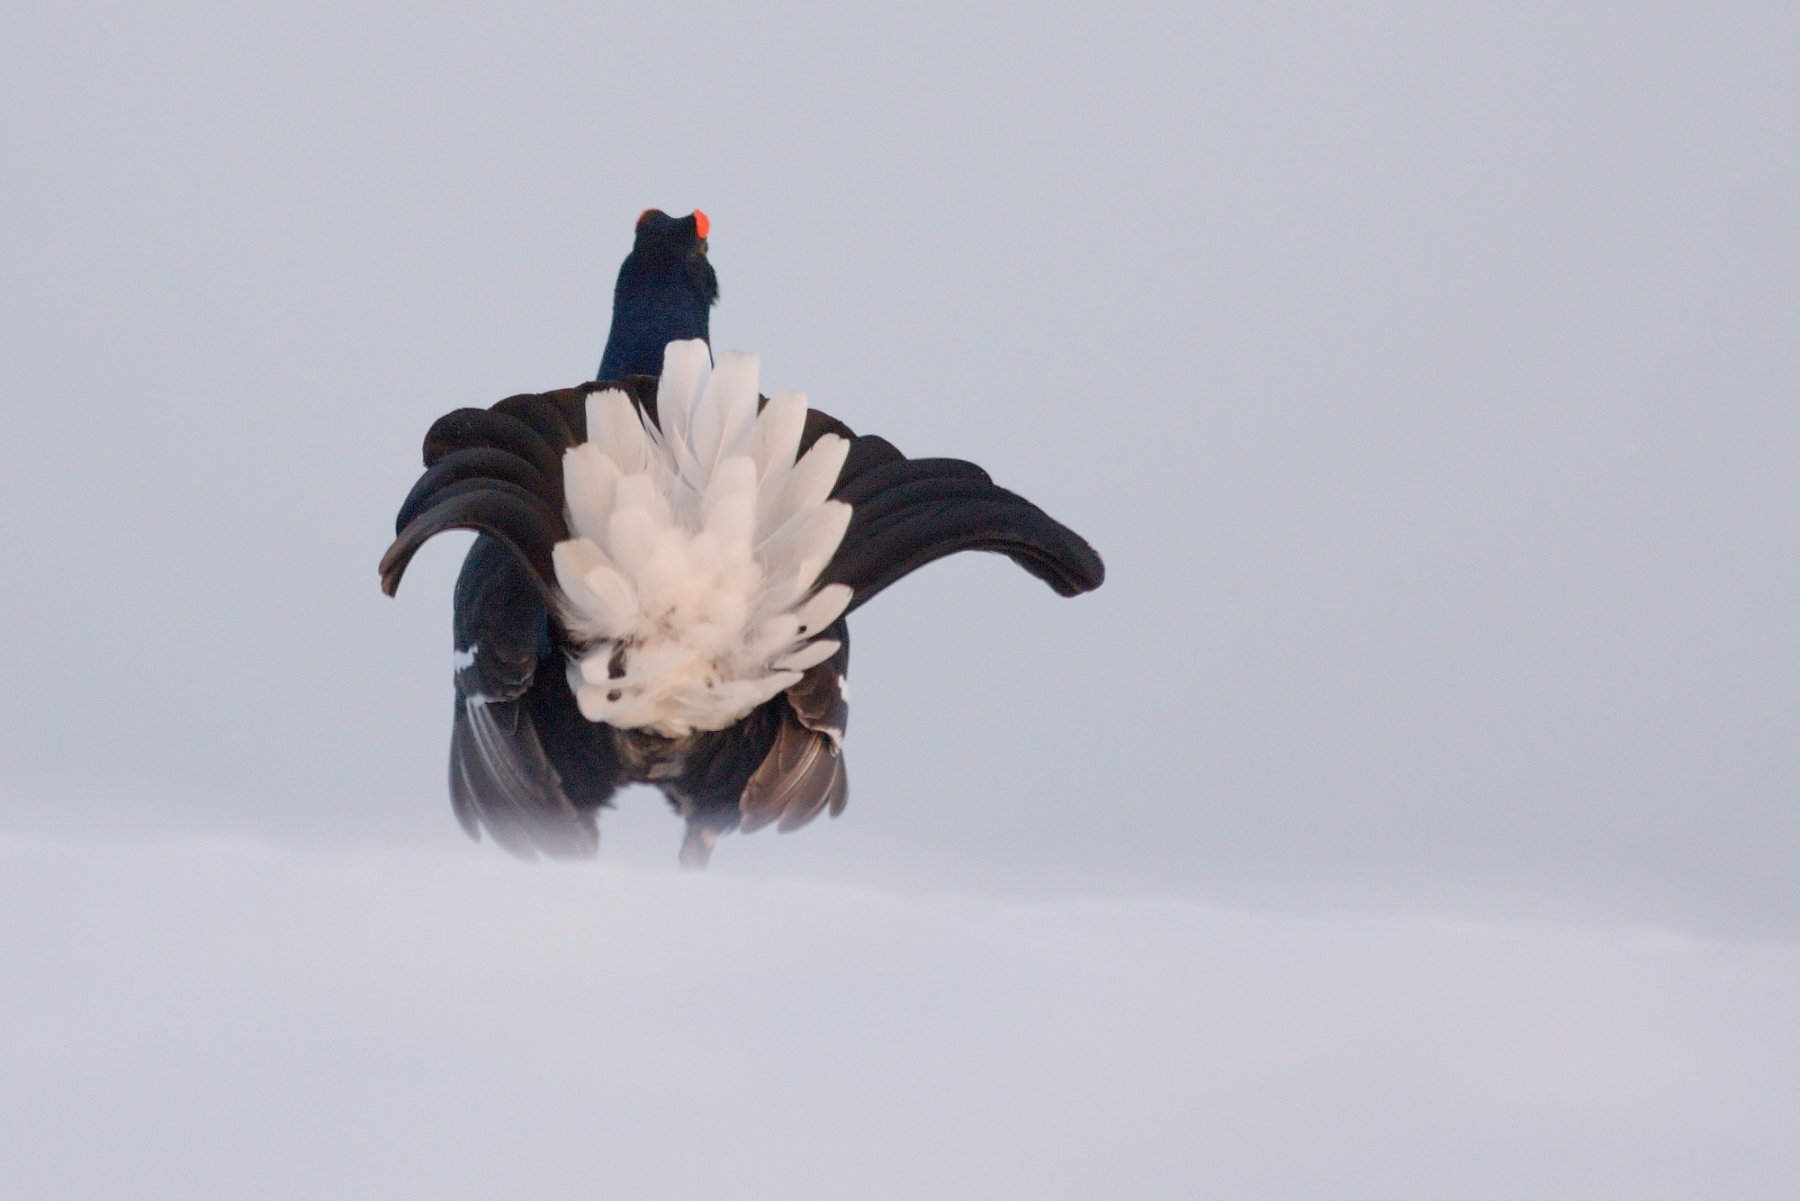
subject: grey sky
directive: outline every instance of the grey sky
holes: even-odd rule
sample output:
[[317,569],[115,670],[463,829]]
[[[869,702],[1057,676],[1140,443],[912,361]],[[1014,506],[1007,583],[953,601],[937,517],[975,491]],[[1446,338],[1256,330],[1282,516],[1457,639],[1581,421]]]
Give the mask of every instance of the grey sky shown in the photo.
[[[390,603],[374,575],[428,421],[446,409],[582,380],[599,360],[614,273],[640,208],[706,209],[723,292],[714,344],[761,352],[765,379],[912,453],[968,457],[1090,538],[1109,562],[1105,589],[1068,603],[997,559],[938,564],[856,617],[850,811],[838,823],[726,843],[716,871],[1045,895],[1170,893],[1259,904],[1531,911],[1789,938],[1800,932],[1797,583],[1800,21],[1791,5],[1191,6],[768,8],[328,6],[278,10],[14,3],[0,20],[1,374],[11,426],[0,467],[10,672],[0,746],[0,829],[139,837],[214,832],[306,845],[455,842],[441,775],[450,717],[448,599],[460,545],[431,547]],[[680,828],[637,794],[603,828],[603,853],[631,863],[672,860]]]

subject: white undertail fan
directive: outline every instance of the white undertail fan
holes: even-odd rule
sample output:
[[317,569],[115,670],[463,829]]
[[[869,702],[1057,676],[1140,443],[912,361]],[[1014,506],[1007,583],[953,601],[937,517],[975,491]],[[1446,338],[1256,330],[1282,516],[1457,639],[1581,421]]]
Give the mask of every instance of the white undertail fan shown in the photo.
[[714,368],[704,341],[669,343],[656,395],[657,421],[649,421],[622,388],[599,391],[586,398],[588,441],[565,451],[563,471],[568,537],[552,549],[561,622],[580,648],[567,667],[580,710],[589,720],[679,739],[697,730],[720,731],[799,682],[806,670],[830,658],[842,643],[822,636],[853,599],[848,585],[814,586],[837,551],[852,517],[852,506],[829,498],[851,449],[847,437],[826,432],[799,455],[807,410],[804,395],[779,391],[759,408],[757,357],[728,351]]
[[515,854],[591,855],[597,844],[593,815],[622,783],[657,784],[690,820],[684,862],[703,862],[719,832],[774,823],[791,830],[847,800],[841,745],[847,716],[848,614],[889,585],[932,560],[964,549],[1001,552],[1066,596],[1097,588],[1104,568],[1088,543],[1025,500],[996,486],[980,467],[953,459],[909,459],[880,437],[859,436],[791,391],[760,397],[756,355],[725,352],[714,365],[704,341],[669,343],[661,376],[597,383],[450,413],[425,437],[425,471],[402,507],[381,571],[384,591],[393,594],[414,552],[431,536],[454,527],[481,533],[457,586],[457,714],[450,784],[457,813],[472,835],[483,829]]

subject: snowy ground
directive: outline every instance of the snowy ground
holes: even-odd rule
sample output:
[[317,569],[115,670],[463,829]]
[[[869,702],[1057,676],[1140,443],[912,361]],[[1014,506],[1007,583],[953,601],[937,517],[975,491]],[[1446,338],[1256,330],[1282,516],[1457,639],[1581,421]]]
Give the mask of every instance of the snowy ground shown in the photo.
[[8,1198],[974,1198],[1788,1198],[1800,1191],[1800,950],[1645,933],[1396,920],[1279,919],[1179,903],[1008,904],[603,868],[529,869],[482,853],[301,855],[227,843],[111,849],[0,839],[0,1185]]

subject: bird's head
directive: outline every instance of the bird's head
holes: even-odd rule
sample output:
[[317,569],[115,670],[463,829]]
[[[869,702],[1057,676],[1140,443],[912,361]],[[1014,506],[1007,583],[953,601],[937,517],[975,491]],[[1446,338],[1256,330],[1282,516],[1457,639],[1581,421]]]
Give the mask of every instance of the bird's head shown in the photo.
[[657,209],[647,209],[637,218],[632,256],[664,270],[677,265],[707,306],[717,303],[719,291],[716,275],[707,257],[710,223],[705,213],[697,210],[686,217],[673,217]]
[[642,249],[650,246],[669,245],[686,251],[697,244],[700,253],[704,254],[710,223],[706,215],[698,210],[686,217],[673,217],[659,209],[650,208],[643,211],[636,220],[636,248]]
[[648,209],[637,218],[633,249],[621,267],[615,291],[612,329],[599,377],[617,380],[629,374],[654,374],[660,370],[663,347],[672,340],[709,339],[709,309],[719,298],[718,280],[708,257],[709,219],[698,210],[685,217],[673,217],[658,209]]

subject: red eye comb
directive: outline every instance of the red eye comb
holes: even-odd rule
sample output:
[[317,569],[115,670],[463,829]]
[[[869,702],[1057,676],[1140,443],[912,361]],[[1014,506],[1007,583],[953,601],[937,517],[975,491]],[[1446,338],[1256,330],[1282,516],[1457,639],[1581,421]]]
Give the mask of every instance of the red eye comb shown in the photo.
[[697,237],[704,239],[708,237],[710,225],[710,221],[704,212],[696,210],[693,215],[695,223]]

